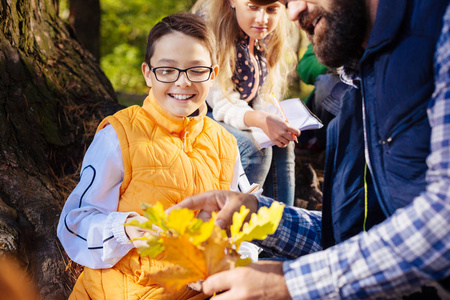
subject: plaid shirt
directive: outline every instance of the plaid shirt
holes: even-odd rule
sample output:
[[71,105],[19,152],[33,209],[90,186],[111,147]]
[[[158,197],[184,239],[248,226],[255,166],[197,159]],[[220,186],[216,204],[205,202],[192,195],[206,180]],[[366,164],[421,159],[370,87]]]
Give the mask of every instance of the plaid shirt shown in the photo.
[[[390,218],[369,230],[324,251],[321,251],[320,239],[321,213],[308,211],[291,207],[286,208],[282,222],[274,235],[261,243],[262,247],[269,247],[288,257],[300,257],[295,260],[285,261],[283,265],[286,283],[293,299],[323,299],[354,298],[358,299],[379,298],[383,299],[397,297],[414,292],[421,285],[450,276],[450,27],[450,5],[444,18],[444,27],[437,48],[435,59],[435,78],[436,88],[428,109],[429,119],[432,128],[431,141],[431,152],[428,158],[427,189],[409,205],[396,211]],[[269,206],[272,200],[259,196],[260,206]],[[308,253],[313,254],[301,256]]]

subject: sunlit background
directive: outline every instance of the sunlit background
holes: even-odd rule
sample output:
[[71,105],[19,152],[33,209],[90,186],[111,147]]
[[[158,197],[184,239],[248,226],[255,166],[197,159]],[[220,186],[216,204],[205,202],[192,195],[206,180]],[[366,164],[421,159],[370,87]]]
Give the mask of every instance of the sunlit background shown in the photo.
[[[173,0],[135,0],[131,1],[111,0],[100,0],[101,13],[100,34],[100,63],[101,67],[111,82],[118,96],[120,102],[125,105],[140,103],[147,91],[141,72],[141,64],[144,60],[147,36],[152,27],[165,16],[177,12],[188,11],[196,0],[177,1]],[[294,70],[293,74],[294,78],[288,96],[304,98],[311,91],[312,87],[299,82]],[[59,12],[62,19],[68,22],[69,16],[69,7],[68,0],[60,0]],[[306,38],[297,39],[293,40],[300,57],[304,51],[307,43]],[[291,36],[300,36],[296,34]]]

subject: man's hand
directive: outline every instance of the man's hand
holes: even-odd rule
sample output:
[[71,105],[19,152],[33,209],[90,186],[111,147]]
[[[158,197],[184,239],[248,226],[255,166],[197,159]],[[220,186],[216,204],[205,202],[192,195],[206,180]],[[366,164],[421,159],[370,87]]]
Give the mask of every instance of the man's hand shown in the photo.
[[197,217],[205,221],[211,219],[211,213],[215,211],[218,212],[216,220],[216,224],[220,226],[223,229],[228,228],[232,223],[232,217],[235,211],[240,211],[241,204],[242,205],[246,206],[250,211],[247,217],[249,218],[252,213],[256,213],[258,209],[258,202],[255,196],[248,194],[244,194],[236,192],[220,190],[210,191],[189,197],[176,205],[168,209],[167,212],[173,209],[180,208],[188,208],[192,210],[199,210]]
[[252,264],[247,267],[239,267],[235,269],[218,273],[207,278],[203,283],[203,292],[207,295],[213,295],[214,293],[218,294],[210,299],[217,300],[233,299],[237,300],[244,299],[257,299],[278,300],[291,299],[290,295],[285,282],[282,266],[282,262],[267,261]]

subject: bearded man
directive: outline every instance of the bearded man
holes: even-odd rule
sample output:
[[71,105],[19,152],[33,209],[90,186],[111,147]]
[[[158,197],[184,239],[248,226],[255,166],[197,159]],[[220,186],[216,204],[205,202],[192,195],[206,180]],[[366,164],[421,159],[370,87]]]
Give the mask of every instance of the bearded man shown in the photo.
[[[386,299],[439,299],[436,289],[427,285],[450,288],[450,20],[449,0],[306,0],[279,0],[287,6],[289,18],[307,32],[319,61],[330,67],[342,67],[341,80],[348,85],[341,95],[340,112],[329,125],[324,189],[323,212],[309,211],[287,206],[277,232],[258,244],[266,250],[293,260],[281,262],[263,262],[210,276],[203,284],[203,291],[209,295],[223,291],[212,299]],[[225,227],[230,225],[233,213],[244,203],[253,213],[261,206],[270,206],[272,199],[222,191],[213,191],[190,197],[177,206],[200,210],[199,215],[208,217],[212,211],[219,210],[216,221]],[[274,0],[252,0],[257,5],[269,5]]]

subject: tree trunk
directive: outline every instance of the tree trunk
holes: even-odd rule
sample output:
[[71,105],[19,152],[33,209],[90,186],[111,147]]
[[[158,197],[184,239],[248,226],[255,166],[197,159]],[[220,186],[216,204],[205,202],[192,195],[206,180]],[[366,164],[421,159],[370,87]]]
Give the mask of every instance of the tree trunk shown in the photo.
[[100,59],[100,23],[101,13],[99,0],[69,0],[70,13],[69,17],[69,21],[73,28],[78,39],[85,49],[89,50],[94,57],[99,61]]
[[61,209],[68,192],[74,187],[73,177],[100,119],[120,109],[112,87],[93,57],[79,45],[69,27],[59,19],[52,0],[0,0],[0,217],[0,254],[12,254],[19,258],[29,274],[35,279],[43,299],[66,299],[74,282],[65,270],[67,262],[56,236],[56,227]]

